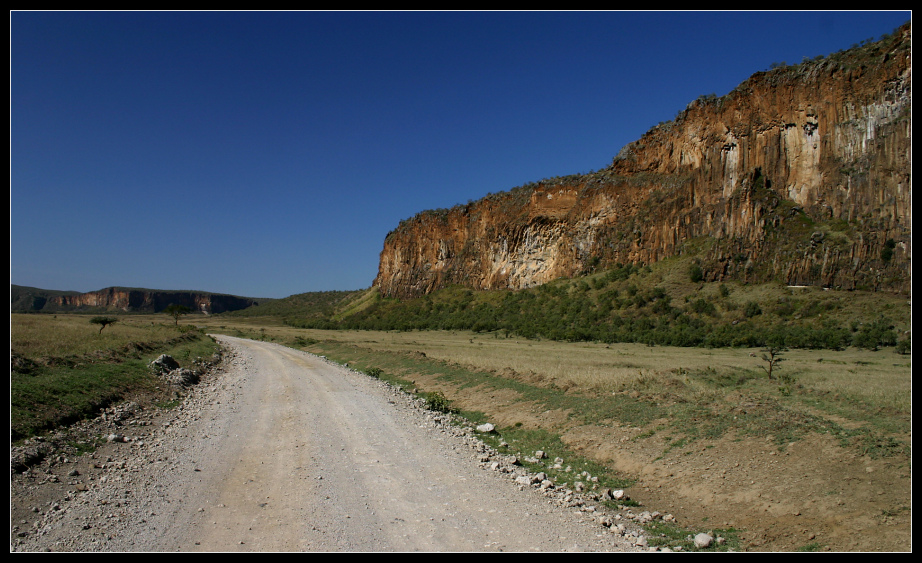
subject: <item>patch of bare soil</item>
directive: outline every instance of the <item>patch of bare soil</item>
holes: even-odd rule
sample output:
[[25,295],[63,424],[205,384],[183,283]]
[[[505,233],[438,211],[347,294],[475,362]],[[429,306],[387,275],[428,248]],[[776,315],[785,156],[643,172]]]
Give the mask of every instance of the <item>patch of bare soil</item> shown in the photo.
[[718,440],[697,440],[685,446],[670,449],[660,432],[643,439],[646,429],[612,426],[575,426],[566,412],[545,412],[534,404],[516,400],[516,393],[483,387],[455,388],[433,376],[413,375],[413,379],[424,389],[438,389],[462,408],[486,412],[497,425],[511,425],[520,422],[527,427],[541,427],[560,432],[564,443],[578,454],[604,463],[623,476],[637,480],[626,492],[649,510],[672,513],[681,527],[696,531],[734,528],[739,531],[741,548],[753,551],[912,551],[911,492],[911,460],[904,455],[875,459],[848,447],[841,447],[833,436],[814,434],[779,447],[772,439],[726,436]]

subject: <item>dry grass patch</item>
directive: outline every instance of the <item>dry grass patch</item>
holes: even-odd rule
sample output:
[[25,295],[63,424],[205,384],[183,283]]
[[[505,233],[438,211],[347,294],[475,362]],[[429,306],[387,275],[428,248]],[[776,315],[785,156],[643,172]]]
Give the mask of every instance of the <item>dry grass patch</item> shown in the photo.
[[11,314],[11,352],[28,358],[80,356],[103,350],[117,349],[131,342],[155,343],[164,342],[176,337],[176,330],[165,316],[116,316],[117,322],[108,326],[100,333],[99,326],[91,323],[92,316],[71,314],[46,315],[24,314]]
[[[911,485],[911,359],[888,350],[788,350],[778,372],[789,376],[788,385],[766,379],[759,349],[705,349],[625,344],[573,343],[506,338],[497,333],[332,331],[294,329],[276,325],[224,327],[284,343],[311,342],[306,348],[360,367],[379,366],[387,373],[401,374],[427,390],[439,390],[468,414],[497,423],[501,436],[519,438],[530,447],[562,448],[599,462],[615,475],[627,471],[645,478],[632,489],[632,498],[674,511],[685,521],[707,528],[731,520],[744,524],[747,540],[756,548],[789,549],[797,543],[789,535],[815,531],[828,546],[847,546],[834,536],[844,521],[864,523],[863,514],[908,505]],[[894,549],[907,526],[900,517],[898,533],[880,527],[866,536],[873,549]],[[847,487],[832,501],[822,496],[835,483],[866,483],[876,494],[869,495],[860,487]],[[769,514],[763,509],[770,501],[771,507],[795,506],[803,515],[790,517],[782,508]],[[536,441],[527,431],[543,430]]]

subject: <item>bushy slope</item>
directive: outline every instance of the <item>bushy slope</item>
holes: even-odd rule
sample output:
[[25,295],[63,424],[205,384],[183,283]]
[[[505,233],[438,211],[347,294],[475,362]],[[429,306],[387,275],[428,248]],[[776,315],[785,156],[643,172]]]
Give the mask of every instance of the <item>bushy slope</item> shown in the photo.
[[752,347],[774,345],[803,348],[831,348],[896,346],[899,341],[908,342],[911,310],[906,297],[871,292],[839,291],[785,286],[774,284],[707,283],[700,280],[700,270],[694,258],[675,258],[649,266],[626,265],[587,276],[558,280],[532,289],[477,291],[455,285],[423,297],[405,300],[377,298],[351,315],[313,313],[305,316],[290,310],[283,315],[286,323],[296,327],[383,330],[471,330],[481,332],[498,331],[498,335],[573,341],[636,342],[656,345],[721,347],[730,346]]

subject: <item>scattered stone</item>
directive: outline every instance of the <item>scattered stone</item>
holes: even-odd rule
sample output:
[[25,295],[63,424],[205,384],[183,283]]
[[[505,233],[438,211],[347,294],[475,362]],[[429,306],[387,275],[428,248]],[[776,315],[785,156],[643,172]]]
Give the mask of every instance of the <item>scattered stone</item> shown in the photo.
[[[151,423],[135,416],[143,409],[137,405],[126,404],[105,408],[99,419],[104,423],[95,436],[105,436],[109,442],[130,442],[137,446],[149,442],[148,448],[120,448],[111,456],[100,456],[98,461],[88,463],[89,483],[71,483],[71,490],[81,491],[80,495],[68,493],[65,500],[81,503],[98,503],[99,516],[108,521],[122,523],[125,518],[124,512],[132,505],[122,497],[97,497],[109,490],[116,490],[104,485],[108,482],[119,488],[130,482],[130,475],[139,471],[139,465],[128,465],[122,456],[142,456],[149,449],[158,447],[160,441],[146,435],[141,428]],[[558,485],[542,470],[533,475],[526,471],[510,450],[497,451],[477,439],[471,426],[463,427],[452,425],[450,416],[432,415],[429,420],[438,425],[438,431],[465,437],[465,441],[475,452],[472,458],[479,460],[483,469],[508,474],[521,487],[548,498],[550,502],[580,508],[576,513],[579,522],[598,523],[606,534],[624,535],[624,525],[612,526],[621,518],[620,514],[610,514],[605,507],[588,506],[579,493],[596,479],[586,473],[575,491],[567,489],[565,483]],[[180,386],[198,382],[198,376],[194,371],[180,369],[173,358],[163,355],[149,364],[165,380]],[[74,504],[53,503],[48,509],[47,513],[60,515],[73,510]],[[169,435],[186,428],[185,423],[165,422],[161,426]],[[646,540],[635,531],[629,543],[641,547],[646,547]],[[196,416],[194,409],[181,405],[175,410],[187,418]],[[494,424],[486,423],[476,427],[477,432],[486,433],[495,431]],[[55,464],[72,461],[54,453],[46,454],[52,456]],[[548,459],[547,452],[538,449],[534,454],[534,460]],[[101,528],[84,521],[78,524],[84,530]],[[40,516],[43,526],[60,516]],[[38,449],[43,443],[43,439],[39,438],[27,443]],[[121,432],[129,426],[136,429],[131,437]],[[101,536],[98,546],[112,540],[112,536]],[[554,458],[555,465],[562,466],[564,459]],[[81,474],[72,470],[68,475],[75,477]],[[46,446],[52,452],[60,445]],[[602,496],[611,495],[609,490],[605,489]],[[394,393],[405,393],[401,388]],[[509,447],[504,441],[500,447]],[[25,472],[27,464],[21,464]],[[174,397],[184,396],[177,392]],[[57,479],[52,474],[48,479]],[[600,495],[592,494],[594,499]]]
[[163,353],[149,364],[150,368],[160,373],[160,374],[167,373],[176,369],[180,368],[179,363],[169,355]]
[[709,547],[714,540],[713,536],[707,533],[698,533],[694,538],[694,544],[697,548],[701,549]]
[[199,377],[197,373],[191,370],[183,368],[178,368],[161,375],[166,381],[166,382],[175,387],[187,387],[198,383]]

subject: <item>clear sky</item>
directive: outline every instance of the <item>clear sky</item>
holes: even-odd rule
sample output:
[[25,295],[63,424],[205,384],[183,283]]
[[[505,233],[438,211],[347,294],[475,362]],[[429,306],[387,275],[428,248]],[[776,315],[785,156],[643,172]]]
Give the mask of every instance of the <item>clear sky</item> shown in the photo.
[[90,291],[112,286],[199,290],[255,297],[281,297],[309,291],[360,289],[372,285],[385,235],[404,219],[426,209],[448,207],[548,177],[586,172],[607,166],[619,149],[704,94],[724,95],[752,74],[782,61],[792,64],[882,36],[912,18],[909,11],[865,12],[10,12],[10,179],[11,283],[60,290]]

